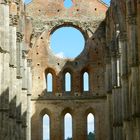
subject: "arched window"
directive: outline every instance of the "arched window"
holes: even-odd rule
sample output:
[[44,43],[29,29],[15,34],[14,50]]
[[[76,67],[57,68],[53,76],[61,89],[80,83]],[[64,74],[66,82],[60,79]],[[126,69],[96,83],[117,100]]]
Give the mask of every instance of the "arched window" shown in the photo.
[[43,140],[50,140],[50,119],[48,115],[46,113],[43,117]]
[[64,7],[66,8],[70,8],[74,5],[73,4],[72,0],[64,0]]
[[68,71],[65,75],[65,91],[67,92],[71,91],[71,75]]
[[92,139],[93,140],[95,139],[95,135],[94,130],[95,130],[94,123],[94,117],[92,113],[89,113],[87,117],[87,139],[90,140]]
[[47,92],[52,92],[53,90],[53,77],[51,73],[48,73],[46,77],[47,88]]
[[83,77],[83,91],[89,91],[89,76],[88,72],[84,72]]
[[72,117],[70,113],[66,113],[68,114],[65,114],[64,119],[64,140],[66,140],[70,139],[71,140],[72,138]]
[[120,59],[118,57],[117,62],[117,86],[119,87],[121,85],[121,81],[120,83],[121,80],[120,75]]

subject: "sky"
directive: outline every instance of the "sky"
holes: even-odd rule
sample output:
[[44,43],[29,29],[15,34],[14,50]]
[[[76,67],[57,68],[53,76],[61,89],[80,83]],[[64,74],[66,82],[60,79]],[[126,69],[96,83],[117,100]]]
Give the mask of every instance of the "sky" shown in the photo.
[[[65,6],[69,7],[70,5],[71,7],[71,2],[69,2],[69,0],[68,1],[67,3],[67,0],[65,4],[64,2]],[[101,0],[104,2],[109,5],[110,1],[111,0]],[[23,0],[26,2],[24,3],[28,3],[33,0]]]
[[[72,116],[68,113],[67,113],[64,118],[65,118],[64,121],[64,139],[67,139],[68,137],[71,138],[72,136]],[[45,115],[43,119],[43,140],[50,140],[50,123],[49,116],[47,115]],[[90,132],[94,132],[94,118],[93,114],[89,113],[87,117],[87,134]]]
[[[57,55],[58,57],[65,58],[63,57],[73,58],[77,56],[77,55],[81,53],[84,48],[85,42],[84,38],[80,31],[74,28],[70,27],[64,27],[57,30],[52,34],[51,39],[51,45],[50,43],[51,48],[55,55]],[[49,121],[49,117],[46,115],[45,114],[43,121],[43,140],[50,140],[50,135],[49,137],[50,130]],[[66,117],[65,129],[66,127],[65,134],[65,138],[70,137],[72,137],[72,129],[71,118],[70,114],[67,114]],[[87,124],[88,128],[87,129],[87,133],[95,131],[94,130],[94,118],[92,114],[89,114],[88,119],[87,117],[88,123]],[[72,6],[71,0],[66,0],[64,4],[64,6],[68,8],[71,6]],[[111,0],[103,0],[108,6]],[[25,3],[28,3],[32,0],[25,0]],[[78,40],[80,41],[77,41]]]
[[[51,43],[50,45],[52,50],[56,56],[58,56],[62,58],[64,57],[73,58],[77,56],[81,53],[84,48],[85,44],[85,40],[81,32],[78,30],[72,27],[63,27],[58,29],[51,35],[51,39],[50,43]],[[81,41],[76,41],[79,40]]]

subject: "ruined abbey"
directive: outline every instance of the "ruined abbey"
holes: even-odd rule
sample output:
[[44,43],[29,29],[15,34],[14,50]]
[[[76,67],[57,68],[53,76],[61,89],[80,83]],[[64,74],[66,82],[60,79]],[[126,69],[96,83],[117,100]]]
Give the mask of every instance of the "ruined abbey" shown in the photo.
[[[0,140],[43,140],[43,117],[46,113],[50,119],[50,140],[64,140],[64,117],[66,113],[70,113],[72,117],[72,140],[87,140],[87,115],[91,112],[95,117],[95,140],[140,140],[140,0],[112,0],[109,6],[100,0],[72,0],[73,4],[71,8],[64,8],[64,0],[34,0],[26,5],[20,0],[0,0]],[[54,55],[50,47],[50,37],[55,31],[62,27],[73,27],[79,30],[83,35],[85,39],[85,43],[84,50],[74,59],[65,58],[60,58]],[[83,85],[83,77],[84,73],[88,73],[89,77],[89,90],[84,92]],[[71,77],[71,90],[66,92],[65,85],[65,76],[68,72]],[[48,74],[52,74],[52,83],[53,87],[51,92],[47,88],[48,81],[46,79]]]

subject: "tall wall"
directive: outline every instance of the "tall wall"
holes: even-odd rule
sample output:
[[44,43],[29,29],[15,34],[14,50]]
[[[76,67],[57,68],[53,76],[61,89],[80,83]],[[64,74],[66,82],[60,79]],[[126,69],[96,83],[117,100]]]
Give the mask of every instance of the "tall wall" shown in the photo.
[[3,140],[29,140],[31,136],[27,135],[29,129],[30,115],[28,109],[27,109],[30,103],[29,98],[30,98],[31,80],[31,75],[30,62],[31,61],[27,60],[26,55],[28,50],[26,44],[24,34],[25,36],[25,25],[26,17],[24,13],[24,6],[22,2],[20,1],[6,1],[0,0],[0,139]]
[[108,106],[110,117],[109,115],[110,125],[110,140],[139,140],[140,138],[140,104],[139,85],[140,79],[139,74],[139,58],[140,38],[139,34],[140,28],[140,22],[139,18],[140,14],[140,0],[112,0],[106,16],[106,48],[107,46],[106,53],[106,79],[107,83],[106,88],[108,95],[107,94],[108,102]]
[[[71,113],[73,120],[73,140],[87,140],[87,117],[88,113],[92,113],[95,117],[95,126],[96,140],[108,140],[108,135],[107,104],[105,88],[105,65],[104,60],[105,38],[105,22],[103,22],[107,8],[107,7],[103,2],[96,0],[73,0],[73,6],[69,9],[64,7],[64,0],[44,0],[46,1],[38,0],[34,0],[27,5],[27,13],[31,16],[32,20],[32,31],[30,49],[28,56],[32,61],[32,74],[33,82],[31,102],[32,112],[31,127],[31,131],[32,140],[43,140],[43,115],[48,114],[51,120],[50,127],[50,139],[55,140],[60,140],[64,139],[64,115],[67,113]],[[77,29],[82,33],[85,38],[85,45],[83,51],[76,57],[72,59],[66,58],[60,58],[55,55],[52,51],[50,45],[50,37],[53,32],[58,29],[62,27],[67,27],[68,25]],[[65,91],[65,75],[68,71],[71,75],[71,91],[69,92]],[[83,90],[83,75],[86,71],[89,75],[89,91],[85,92]],[[53,91],[49,92],[47,89],[47,84],[46,77],[48,73],[51,73],[53,78]]]

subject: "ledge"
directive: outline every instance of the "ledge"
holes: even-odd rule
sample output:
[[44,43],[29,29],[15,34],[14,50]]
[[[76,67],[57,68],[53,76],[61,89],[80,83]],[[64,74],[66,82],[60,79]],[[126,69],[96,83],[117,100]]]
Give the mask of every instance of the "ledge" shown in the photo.
[[38,98],[36,97],[32,97],[31,101],[32,99],[32,101],[39,100],[84,100],[89,99],[87,100],[100,99],[107,99],[107,96],[105,95],[92,95],[88,94],[90,95],[78,95],[80,96],[72,95],[67,95],[63,96],[62,94],[62,96],[50,95],[39,96]]

